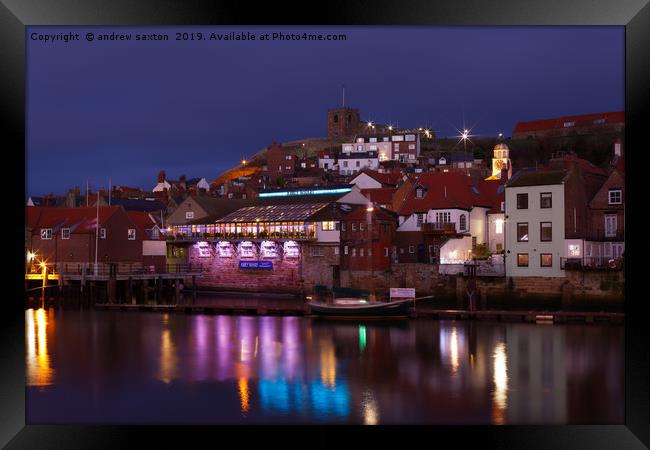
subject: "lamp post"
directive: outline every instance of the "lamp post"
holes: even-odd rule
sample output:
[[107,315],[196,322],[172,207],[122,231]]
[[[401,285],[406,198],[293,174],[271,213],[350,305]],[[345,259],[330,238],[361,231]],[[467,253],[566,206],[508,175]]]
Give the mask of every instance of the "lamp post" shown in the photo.
[[44,308],[45,300],[45,291],[47,280],[47,266],[45,262],[41,262],[40,265],[42,269],[42,299],[41,297],[42,302],[41,307]]

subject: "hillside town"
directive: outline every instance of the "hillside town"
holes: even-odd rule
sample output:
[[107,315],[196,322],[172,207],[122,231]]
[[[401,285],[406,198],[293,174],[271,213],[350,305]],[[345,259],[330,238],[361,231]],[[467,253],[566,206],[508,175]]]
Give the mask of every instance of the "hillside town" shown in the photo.
[[[190,265],[201,268],[195,282],[199,289],[290,293],[310,296],[342,287],[369,291],[376,298],[387,298],[390,287],[409,287],[425,294],[449,287],[449,278],[457,279],[455,290],[470,277],[477,277],[482,298],[514,287],[523,296],[540,294],[622,297],[625,238],[624,112],[593,113],[516,123],[510,137],[495,136],[490,147],[478,151],[466,129],[454,145],[444,145],[428,127],[407,128],[361,120],[360,109],[342,107],[327,111],[327,137],[287,143],[270,142],[268,147],[219,176],[207,173],[170,179],[163,168],[147,187],[112,186],[105,188],[72,187],[65,195],[30,196],[27,200],[25,245],[27,273],[38,273],[43,260],[57,272],[65,267],[104,264],[137,267],[152,273],[165,273],[169,268]],[[528,165],[517,165],[527,157],[531,146],[551,152]],[[609,148],[607,155],[588,160],[594,141]]]

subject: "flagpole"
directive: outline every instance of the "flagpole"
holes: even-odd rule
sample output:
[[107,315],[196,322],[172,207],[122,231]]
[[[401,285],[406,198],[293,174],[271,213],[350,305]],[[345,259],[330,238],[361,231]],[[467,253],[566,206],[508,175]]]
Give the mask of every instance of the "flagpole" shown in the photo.
[[88,181],[87,179],[86,188],[86,207],[90,206],[89,205],[89,201],[88,197],[89,193],[89,186]]
[[98,245],[99,223],[99,192],[98,190],[97,197],[97,205],[96,226],[96,232],[95,253],[95,267],[94,271],[96,277],[97,275],[97,261]]
[[112,187],[111,183],[111,179],[109,176],[109,194],[108,205],[111,206],[111,191]]

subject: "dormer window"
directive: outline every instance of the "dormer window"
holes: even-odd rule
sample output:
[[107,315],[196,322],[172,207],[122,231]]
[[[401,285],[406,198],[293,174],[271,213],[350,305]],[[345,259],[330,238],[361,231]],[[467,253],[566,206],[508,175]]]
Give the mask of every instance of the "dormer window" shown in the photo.
[[416,191],[416,198],[423,198],[424,194],[424,189],[420,188],[417,188]]
[[564,122],[563,126],[566,128],[573,127],[575,126],[575,122],[573,121],[569,121],[571,122]]

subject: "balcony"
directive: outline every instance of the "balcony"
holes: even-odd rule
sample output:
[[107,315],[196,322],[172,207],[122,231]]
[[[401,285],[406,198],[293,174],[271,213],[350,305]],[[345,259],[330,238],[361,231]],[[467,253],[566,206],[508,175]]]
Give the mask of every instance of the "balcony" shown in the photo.
[[588,271],[592,270],[603,271],[603,270],[610,271],[616,271],[624,269],[624,262],[623,258],[601,257],[585,257],[583,258],[560,258],[560,266],[561,270],[577,270]]
[[436,235],[444,234],[457,234],[456,225],[455,223],[435,222],[427,222],[421,224],[421,229],[424,234],[438,234]]
[[624,242],[624,230],[620,229],[615,230],[615,232],[611,233],[606,233],[604,229],[597,229],[593,230],[589,230],[586,235],[586,239],[584,239],[588,241],[603,242]]
[[185,242],[192,243],[200,241],[222,241],[261,240],[284,241],[288,240],[303,241],[310,241],[316,239],[315,232],[261,232],[259,233],[180,233],[173,235],[169,234],[166,238],[166,242],[174,242],[181,243]]

